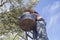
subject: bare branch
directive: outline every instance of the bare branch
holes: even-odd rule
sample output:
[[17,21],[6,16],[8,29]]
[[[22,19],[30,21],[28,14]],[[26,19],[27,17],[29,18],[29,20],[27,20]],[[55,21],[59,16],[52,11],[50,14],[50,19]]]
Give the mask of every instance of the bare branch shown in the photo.
[[[0,8],[1,7],[6,3],[7,3],[7,0],[4,2],[3,1],[3,0],[1,2]],[[2,2],[3,2],[3,3],[2,4]]]
[[1,4],[3,1],[4,0],[1,0]]

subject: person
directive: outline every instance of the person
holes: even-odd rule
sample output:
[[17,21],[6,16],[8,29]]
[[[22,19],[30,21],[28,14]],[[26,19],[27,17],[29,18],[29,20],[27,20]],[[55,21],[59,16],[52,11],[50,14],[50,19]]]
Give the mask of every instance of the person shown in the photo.
[[[26,9],[25,12],[29,12],[37,17],[36,20],[36,24],[37,24],[35,29],[36,29],[34,34],[36,34],[35,37],[36,38],[40,40],[48,40],[46,29],[45,25],[46,27],[46,22],[45,21],[35,10],[31,9]],[[37,38],[36,36],[37,34]]]

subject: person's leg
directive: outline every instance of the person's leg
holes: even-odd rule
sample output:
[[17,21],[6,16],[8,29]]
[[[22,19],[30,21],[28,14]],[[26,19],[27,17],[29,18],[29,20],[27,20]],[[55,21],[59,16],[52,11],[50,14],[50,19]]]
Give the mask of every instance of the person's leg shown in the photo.
[[46,30],[45,23],[44,21],[37,21],[37,26],[38,36],[39,40],[48,40],[47,34]]
[[33,30],[33,39],[36,40],[37,40],[37,30],[36,26]]

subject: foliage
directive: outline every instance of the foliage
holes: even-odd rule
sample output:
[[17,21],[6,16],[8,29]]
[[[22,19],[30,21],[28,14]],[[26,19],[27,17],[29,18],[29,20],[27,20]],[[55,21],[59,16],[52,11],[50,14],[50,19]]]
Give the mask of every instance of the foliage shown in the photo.
[[16,12],[18,11],[14,10],[10,11],[12,12],[6,12],[0,13],[0,33],[3,33],[8,32],[12,30],[13,31],[20,31],[19,20],[19,18],[18,18],[20,15],[20,10],[18,9],[19,10],[17,14]]
[[[19,35],[23,33],[23,32],[20,27],[19,25],[20,19],[19,21],[20,16],[24,11],[26,9],[30,9],[34,7],[38,1],[39,0],[0,0],[0,36],[1,34],[5,34],[5,35],[9,33],[10,32],[11,33],[15,33],[13,32],[18,33],[18,36]],[[9,9],[9,11],[6,10],[8,10],[7,7],[8,6],[10,5]],[[4,40],[9,40],[9,37],[8,37]],[[17,40],[20,38],[17,36]],[[11,38],[11,40],[12,40],[12,39]],[[9,4],[9,5],[8,5],[8,4]]]
[[[24,33],[21,29],[19,23],[20,22],[19,18],[22,12],[21,10],[23,10],[19,8],[17,9],[13,9],[15,8],[11,7],[9,12],[5,12],[7,11],[0,13],[0,36],[1,34],[6,35],[10,33],[12,33],[14,36],[11,36],[10,38],[10,34],[7,38],[7,36],[3,38],[5,39],[2,40],[13,40],[14,39],[15,40],[16,39],[16,40],[20,39],[18,35],[20,35]],[[13,32],[18,33],[16,37],[15,38],[15,39],[14,38],[15,35],[13,33],[15,33]]]

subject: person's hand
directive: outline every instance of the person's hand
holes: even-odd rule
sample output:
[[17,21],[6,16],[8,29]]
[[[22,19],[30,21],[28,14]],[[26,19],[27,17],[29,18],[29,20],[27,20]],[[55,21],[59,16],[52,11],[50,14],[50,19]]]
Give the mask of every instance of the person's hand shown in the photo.
[[36,12],[32,9],[26,9],[25,12],[35,13],[33,12]]
[[41,16],[37,16],[37,20],[40,20],[42,17]]

